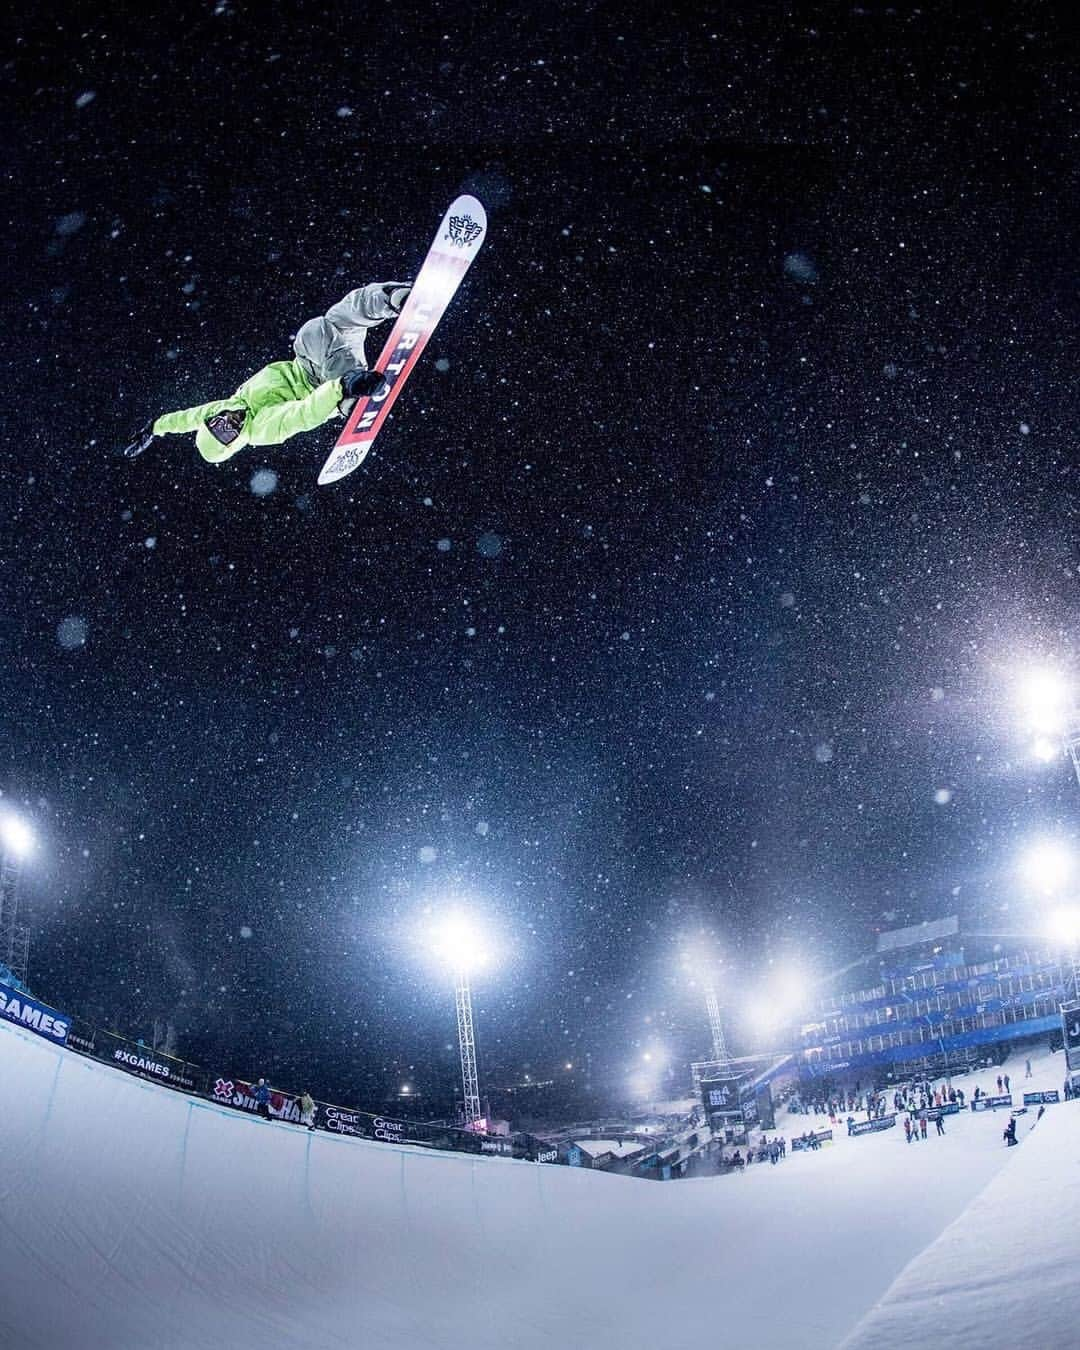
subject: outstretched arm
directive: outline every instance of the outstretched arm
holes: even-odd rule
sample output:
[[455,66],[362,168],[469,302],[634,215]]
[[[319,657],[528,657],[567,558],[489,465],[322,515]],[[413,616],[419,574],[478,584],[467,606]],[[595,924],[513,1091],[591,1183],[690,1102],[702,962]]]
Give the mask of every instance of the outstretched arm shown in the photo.
[[[228,401],[217,400],[207,404],[163,414],[152,423],[153,435],[158,436],[194,432],[201,426],[207,417],[229,406]],[[238,406],[235,400],[232,406]]]
[[253,445],[269,445],[278,444],[296,434],[316,428],[333,416],[342,397],[341,380],[333,379],[324,382],[304,399],[272,404],[256,413],[247,429],[249,443]]
[[389,319],[396,318],[407,296],[410,283],[393,282],[389,283],[374,283],[352,290],[340,301],[327,311],[326,318],[337,330],[346,330],[352,327],[370,327]]

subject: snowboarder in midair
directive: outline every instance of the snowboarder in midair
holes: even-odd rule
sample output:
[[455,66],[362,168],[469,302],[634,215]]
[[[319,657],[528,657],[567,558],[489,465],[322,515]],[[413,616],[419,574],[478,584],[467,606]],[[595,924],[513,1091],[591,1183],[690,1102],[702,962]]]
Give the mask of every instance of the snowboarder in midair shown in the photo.
[[160,416],[143,426],[122,453],[131,459],[145,451],[156,437],[194,432],[198,452],[207,462],[220,463],[248,445],[275,445],[298,433],[316,428],[338,413],[347,416],[357,398],[379,393],[384,385],[383,375],[368,369],[363,341],[370,328],[399,316],[412,287],[409,283],[373,283],[354,289],[322,316],[306,321],[294,338],[294,359],[270,363],[247,379],[232,396]]

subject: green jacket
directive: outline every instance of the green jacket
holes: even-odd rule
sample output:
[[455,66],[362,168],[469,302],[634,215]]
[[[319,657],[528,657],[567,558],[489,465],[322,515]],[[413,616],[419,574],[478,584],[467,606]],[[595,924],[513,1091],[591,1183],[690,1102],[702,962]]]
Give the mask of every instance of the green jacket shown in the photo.
[[[205,460],[216,463],[228,459],[247,445],[277,445],[293,435],[319,427],[334,415],[343,396],[339,379],[331,379],[313,388],[297,360],[271,363],[246,380],[231,398],[217,400],[203,405],[161,415],[152,426],[156,436],[195,432],[197,449]],[[219,442],[205,424],[208,417],[226,410],[244,410],[245,418],[241,434],[228,445]]]

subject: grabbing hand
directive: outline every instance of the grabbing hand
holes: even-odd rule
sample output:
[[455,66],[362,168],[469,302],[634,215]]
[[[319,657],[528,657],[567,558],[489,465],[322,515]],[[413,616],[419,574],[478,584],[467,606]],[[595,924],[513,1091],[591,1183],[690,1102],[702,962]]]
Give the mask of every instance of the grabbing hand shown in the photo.
[[405,283],[384,283],[384,290],[388,303],[395,316],[399,315],[412,289],[411,284]]
[[341,377],[341,383],[343,398],[369,397],[382,391],[386,383],[385,378],[381,372],[363,369],[350,372]]

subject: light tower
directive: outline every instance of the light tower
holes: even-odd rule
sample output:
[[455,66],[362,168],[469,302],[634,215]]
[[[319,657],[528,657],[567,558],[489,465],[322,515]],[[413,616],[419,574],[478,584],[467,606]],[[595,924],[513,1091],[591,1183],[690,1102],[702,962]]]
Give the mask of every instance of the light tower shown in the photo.
[[466,1127],[474,1125],[481,1117],[478,1076],[471,999],[471,992],[468,971],[460,967],[455,974],[455,996],[463,1088],[463,1095]]
[[684,949],[681,956],[681,966],[693,985],[703,990],[710,1031],[713,1059],[691,1063],[691,1070],[695,1091],[699,1090],[701,1079],[731,1073],[732,1058],[726,1044],[716,986],[716,957],[710,949],[699,942]]
[[33,846],[33,837],[27,825],[15,815],[5,814],[0,820],[0,963],[6,966],[17,979],[25,982],[28,962],[29,924],[19,918],[19,902],[18,889],[22,862]]
[[1036,757],[1044,761],[1051,761],[1059,758],[1062,747],[1068,755],[1080,783],[1080,715],[1069,680],[1059,672],[1051,669],[1035,669],[1025,672],[1018,686],[1018,695],[1025,732],[1034,737],[1033,750]]
[[1021,873],[1027,890],[1043,904],[1053,901],[1057,906],[1044,916],[1044,932],[1053,940],[1059,951],[1067,955],[1071,967],[1072,985],[1072,1006],[1080,999],[1080,906],[1068,898],[1075,893],[1074,875],[1077,869],[1077,860],[1070,845],[1060,838],[1049,838],[1037,841],[1028,848],[1021,860]]
[[487,955],[476,932],[463,916],[453,915],[441,921],[433,931],[431,945],[433,951],[440,961],[453,975],[464,1101],[465,1127],[475,1129],[482,1120],[471,994],[471,975],[486,963]]
[[706,1006],[710,1027],[714,1058],[718,1065],[730,1065],[731,1057],[727,1049],[721,1020],[719,1003],[712,972],[710,967],[704,977]]

